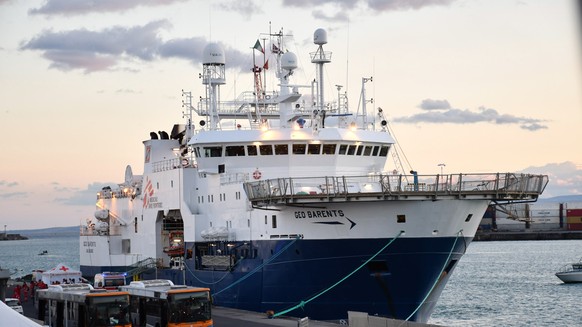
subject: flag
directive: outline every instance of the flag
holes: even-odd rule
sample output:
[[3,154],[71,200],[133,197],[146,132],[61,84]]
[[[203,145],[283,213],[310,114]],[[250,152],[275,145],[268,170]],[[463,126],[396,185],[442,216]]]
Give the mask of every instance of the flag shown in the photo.
[[278,54],[282,54],[283,52],[274,44],[272,44],[272,53]]
[[257,40],[253,48],[254,49],[255,49],[263,53],[264,53],[264,51],[261,45],[259,40]]
[[263,69],[268,70],[269,66],[268,65],[268,58],[263,67]]

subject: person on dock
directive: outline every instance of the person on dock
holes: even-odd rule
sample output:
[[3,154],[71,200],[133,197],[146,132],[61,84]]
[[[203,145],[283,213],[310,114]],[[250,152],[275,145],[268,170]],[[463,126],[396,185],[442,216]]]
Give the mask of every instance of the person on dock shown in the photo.
[[22,286],[22,290],[23,300],[24,303],[28,302],[29,290],[29,288],[26,282],[24,282]]
[[19,284],[14,287],[14,292],[13,297],[19,300],[20,302],[21,294],[21,286]]

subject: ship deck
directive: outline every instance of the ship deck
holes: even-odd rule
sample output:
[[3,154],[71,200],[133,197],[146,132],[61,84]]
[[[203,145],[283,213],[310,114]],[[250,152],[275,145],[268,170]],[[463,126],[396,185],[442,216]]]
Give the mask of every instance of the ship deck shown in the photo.
[[481,174],[428,175],[388,175],[378,174],[363,176],[357,176],[290,178],[283,178],[264,180],[245,183],[244,188],[248,198],[254,207],[261,208],[277,205],[293,205],[336,202],[363,201],[411,201],[449,199],[488,200],[504,204],[511,203],[536,201],[548,183],[548,177],[544,175],[518,174],[512,173],[483,173]]

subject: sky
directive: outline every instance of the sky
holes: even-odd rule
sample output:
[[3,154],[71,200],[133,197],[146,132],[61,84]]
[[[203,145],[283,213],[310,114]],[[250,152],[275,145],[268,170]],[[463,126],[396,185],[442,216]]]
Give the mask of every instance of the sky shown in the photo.
[[174,123],[182,123],[182,90],[191,91],[195,99],[205,94],[200,81],[202,49],[210,42],[218,42],[226,52],[227,83],[222,89],[222,99],[233,99],[239,92],[252,88],[252,45],[270,31],[288,33],[287,47],[298,56],[299,67],[293,81],[300,84],[312,80],[316,74],[308,55],[317,49],[312,41],[315,29],[325,28],[329,40],[324,49],[333,53],[325,72],[327,97],[336,95],[334,84],[343,85],[352,107],[357,107],[362,78],[374,77],[367,85],[368,109],[382,108],[401,149],[400,155],[420,174],[454,173],[525,172],[549,174],[551,180],[543,196],[582,195],[582,32],[579,2],[564,0],[237,0],[0,0],[0,128],[4,136],[0,140],[0,224],[9,230],[78,225],[93,215],[96,192],[104,186],[123,182],[126,165],[131,165],[135,174],[142,174],[143,142],[151,131],[170,130]]

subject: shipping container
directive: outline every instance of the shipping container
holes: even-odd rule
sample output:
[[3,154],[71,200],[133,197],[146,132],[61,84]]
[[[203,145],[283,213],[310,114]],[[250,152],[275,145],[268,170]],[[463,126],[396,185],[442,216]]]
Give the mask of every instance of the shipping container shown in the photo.
[[571,223],[573,224],[568,224],[568,230],[573,230],[574,232],[574,230],[578,231],[582,230],[582,223]]
[[582,209],[567,209],[566,212],[566,216],[569,217],[576,217],[574,216],[582,217]]
[[582,223],[582,216],[569,216],[566,218],[566,222],[569,224],[571,224]]

